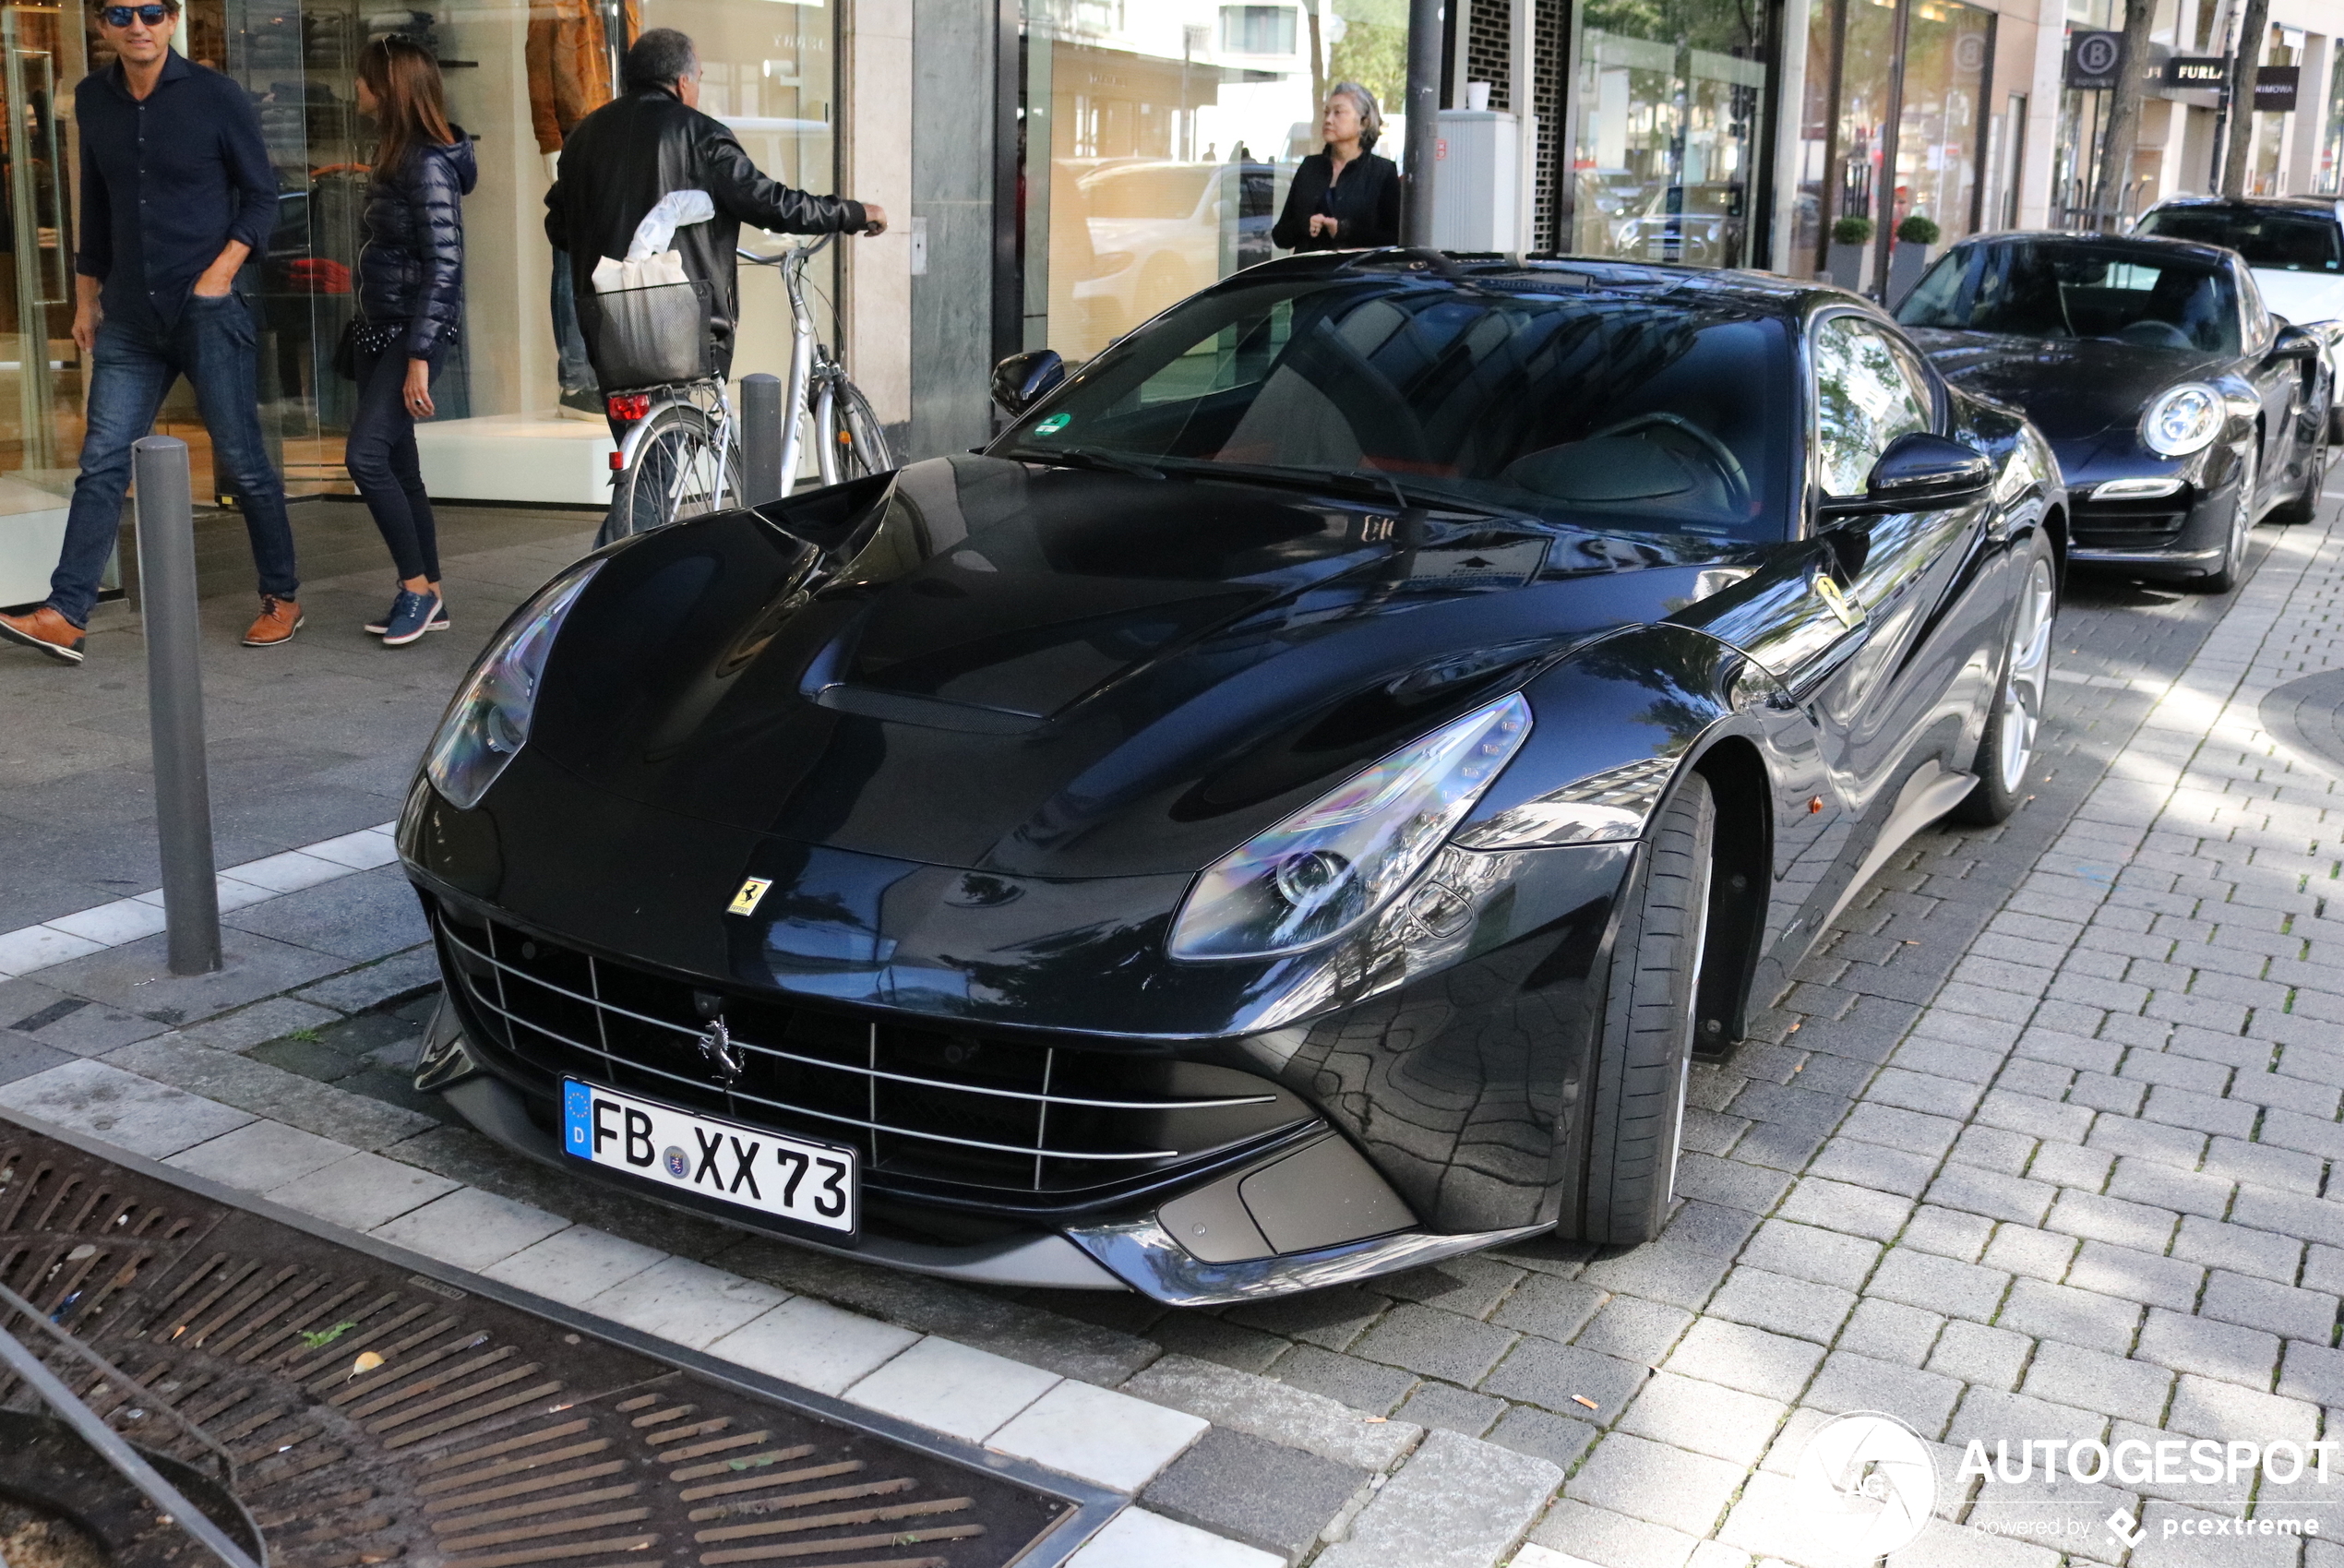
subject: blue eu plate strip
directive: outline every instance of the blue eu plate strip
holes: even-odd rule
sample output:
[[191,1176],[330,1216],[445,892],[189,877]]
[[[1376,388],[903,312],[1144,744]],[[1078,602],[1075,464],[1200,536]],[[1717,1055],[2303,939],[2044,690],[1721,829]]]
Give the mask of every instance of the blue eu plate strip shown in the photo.
[[565,1149],[570,1154],[581,1156],[591,1155],[591,1091],[580,1083],[565,1081],[564,1095]]

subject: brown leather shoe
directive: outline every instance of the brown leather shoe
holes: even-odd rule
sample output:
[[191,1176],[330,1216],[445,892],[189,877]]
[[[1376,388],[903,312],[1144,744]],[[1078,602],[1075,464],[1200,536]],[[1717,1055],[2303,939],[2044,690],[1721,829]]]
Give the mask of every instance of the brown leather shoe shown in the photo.
[[277,645],[290,640],[302,625],[305,617],[294,601],[264,593],[261,613],[245,635],[243,641],[247,647],[262,647]]
[[84,632],[53,607],[45,604],[27,616],[0,616],[0,636],[37,650],[61,662],[78,665],[83,660]]

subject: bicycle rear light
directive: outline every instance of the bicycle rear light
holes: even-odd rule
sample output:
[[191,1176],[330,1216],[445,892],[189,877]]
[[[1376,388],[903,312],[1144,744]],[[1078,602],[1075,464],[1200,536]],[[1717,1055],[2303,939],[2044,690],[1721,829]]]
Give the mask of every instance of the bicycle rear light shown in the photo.
[[611,394],[606,400],[609,417],[617,420],[630,422],[639,421],[646,417],[651,406],[651,396],[647,393]]

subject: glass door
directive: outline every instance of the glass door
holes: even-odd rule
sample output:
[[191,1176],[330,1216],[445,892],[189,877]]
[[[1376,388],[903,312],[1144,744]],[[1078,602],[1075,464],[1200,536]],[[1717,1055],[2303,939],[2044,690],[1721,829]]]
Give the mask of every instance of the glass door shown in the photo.
[[1730,268],[1750,264],[1759,149],[1764,138],[1765,9],[1718,0],[1594,0],[1576,10],[1572,250],[1582,254]]

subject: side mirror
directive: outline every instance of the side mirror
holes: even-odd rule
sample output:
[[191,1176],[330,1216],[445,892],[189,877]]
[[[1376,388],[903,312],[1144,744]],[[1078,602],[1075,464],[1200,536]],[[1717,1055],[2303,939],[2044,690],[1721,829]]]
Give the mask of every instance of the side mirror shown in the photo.
[[990,387],[992,401],[1006,414],[1016,418],[1066,378],[1066,367],[1060,355],[1055,351],[1045,349],[1010,356],[999,361],[994,368]]
[[2319,357],[2321,345],[2317,337],[2303,328],[2290,324],[2280,324],[2269,357],[2278,361],[2314,361]]
[[1865,496],[1825,500],[1823,509],[1827,514],[1884,513],[1966,503],[1985,494],[1994,482],[1991,460],[1964,443],[1920,430],[1897,437],[1883,453],[1869,474]]

